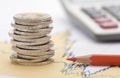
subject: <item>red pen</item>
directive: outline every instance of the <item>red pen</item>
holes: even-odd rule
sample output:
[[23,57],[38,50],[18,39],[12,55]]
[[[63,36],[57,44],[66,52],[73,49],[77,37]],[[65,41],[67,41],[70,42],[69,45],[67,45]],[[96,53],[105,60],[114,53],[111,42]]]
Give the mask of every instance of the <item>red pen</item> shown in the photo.
[[120,66],[120,55],[108,55],[96,54],[92,54],[94,55],[80,56],[73,58],[67,58],[67,60],[77,62],[91,65],[96,66],[112,66],[113,65]]

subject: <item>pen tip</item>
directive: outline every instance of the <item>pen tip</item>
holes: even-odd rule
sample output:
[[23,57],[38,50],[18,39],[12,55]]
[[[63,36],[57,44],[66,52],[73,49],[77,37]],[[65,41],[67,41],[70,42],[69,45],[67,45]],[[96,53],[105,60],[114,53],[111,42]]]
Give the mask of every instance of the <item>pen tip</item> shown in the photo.
[[74,58],[67,58],[67,60],[72,61],[76,61],[78,59]]

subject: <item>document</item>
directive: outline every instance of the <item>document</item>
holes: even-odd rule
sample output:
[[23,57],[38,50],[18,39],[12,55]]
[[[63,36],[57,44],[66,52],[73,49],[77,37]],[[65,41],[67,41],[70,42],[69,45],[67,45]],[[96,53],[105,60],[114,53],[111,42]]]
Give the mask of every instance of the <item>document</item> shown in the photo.
[[[71,34],[70,36],[67,32],[62,32],[64,33],[59,33],[53,36],[52,39],[54,41],[55,45],[55,48],[54,46],[56,53],[55,51],[55,56],[53,57],[54,61],[53,63],[47,65],[37,66],[25,66],[17,64],[12,64],[10,58],[9,58],[11,53],[13,53],[13,51],[11,49],[11,43],[7,42],[0,42],[0,76],[4,76],[6,78],[40,78],[56,78],[54,77],[61,78],[119,78],[120,76],[120,69],[119,67],[109,66],[99,67],[101,66],[91,66],[74,62],[67,61],[66,58],[68,57],[63,57],[63,55],[68,54],[70,54],[70,57],[73,57],[77,55],[82,55],[87,54],[87,53],[87,51],[91,52],[92,52],[92,49],[87,46],[88,49],[87,49],[82,46],[88,45],[86,41],[86,43],[81,41],[82,42],[78,42],[71,38]],[[80,48],[82,48],[86,49],[84,50]],[[81,53],[76,53],[79,51]],[[84,54],[85,50],[86,51],[86,54],[85,52]],[[79,46],[79,50],[78,48]],[[73,52],[70,52],[71,51]]]

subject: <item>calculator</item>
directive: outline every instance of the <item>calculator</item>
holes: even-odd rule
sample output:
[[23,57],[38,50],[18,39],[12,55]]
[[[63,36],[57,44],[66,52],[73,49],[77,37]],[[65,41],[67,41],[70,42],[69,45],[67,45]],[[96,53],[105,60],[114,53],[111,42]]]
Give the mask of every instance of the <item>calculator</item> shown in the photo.
[[79,27],[80,27],[80,29],[86,33],[87,33],[87,35],[97,40],[102,41],[119,41],[120,39],[120,0],[61,0],[61,2],[67,14],[74,23]]

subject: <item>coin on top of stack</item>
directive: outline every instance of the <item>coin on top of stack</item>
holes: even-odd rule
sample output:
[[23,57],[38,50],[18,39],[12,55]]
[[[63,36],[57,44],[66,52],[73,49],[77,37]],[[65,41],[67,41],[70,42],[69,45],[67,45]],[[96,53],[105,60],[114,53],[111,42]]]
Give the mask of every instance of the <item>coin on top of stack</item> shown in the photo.
[[18,13],[20,14],[16,14],[13,18],[15,22],[11,24],[13,28],[14,28],[12,33],[10,33],[11,38],[12,36],[11,42],[13,45],[12,44],[12,49],[15,53],[10,56],[10,59],[13,61],[11,62],[17,63],[23,65],[43,65],[53,62],[53,59],[51,58],[54,54],[53,43],[50,39],[51,37],[49,35],[52,30],[52,28],[51,23],[53,22],[51,16],[47,14],[41,13]]

